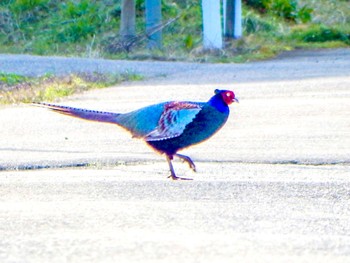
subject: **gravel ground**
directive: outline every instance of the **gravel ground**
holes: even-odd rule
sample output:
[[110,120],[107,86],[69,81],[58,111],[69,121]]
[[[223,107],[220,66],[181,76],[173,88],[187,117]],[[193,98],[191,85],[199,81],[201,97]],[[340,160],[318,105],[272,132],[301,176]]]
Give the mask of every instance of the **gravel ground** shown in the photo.
[[[204,64],[180,62],[126,61],[121,61],[97,59],[59,57],[45,57],[26,55],[18,55],[0,54],[0,72],[15,73],[30,76],[38,76],[50,73],[58,75],[80,72],[123,72],[128,71],[140,74],[146,77],[162,77],[174,75],[172,79],[178,83],[194,83],[205,82],[211,76],[202,77],[203,71],[210,72],[216,79],[216,71],[225,78],[215,80],[215,83],[226,83],[227,79],[238,82],[250,82],[280,80],[291,79],[301,79],[313,77],[332,76],[342,76],[348,73],[350,56],[348,49],[337,49],[335,50],[311,51],[297,51],[289,53],[284,53],[274,60],[242,64]],[[191,78],[181,76],[191,75]]]
[[91,91],[65,99],[62,104],[101,110],[124,112],[163,100],[207,100],[217,87],[233,89],[241,103],[232,105],[230,119],[223,129],[209,141],[182,152],[191,156],[198,166],[198,173],[194,174],[183,163],[175,162],[175,169],[179,175],[194,178],[194,181],[176,182],[167,179],[167,165],[163,157],[155,154],[140,141],[131,139],[129,134],[112,125],[88,122],[60,115],[38,108],[25,105],[0,107],[0,114],[0,205],[0,262],[270,262],[350,262],[350,181],[350,49],[317,51],[301,51],[285,54],[274,60],[242,64],[200,64],[190,63],[110,61],[70,58],[53,58],[7,55],[0,55],[0,71],[34,75],[43,74],[45,65],[55,73],[88,70],[131,70],[149,77],[145,81],[127,83],[107,89]]

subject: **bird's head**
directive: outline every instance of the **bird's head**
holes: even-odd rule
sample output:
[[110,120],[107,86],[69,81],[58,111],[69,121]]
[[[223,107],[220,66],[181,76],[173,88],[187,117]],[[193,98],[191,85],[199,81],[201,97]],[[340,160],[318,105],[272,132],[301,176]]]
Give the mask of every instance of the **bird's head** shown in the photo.
[[239,103],[239,101],[235,96],[234,92],[229,90],[221,90],[217,89],[214,91],[215,95],[220,95],[223,101],[228,105],[233,104],[231,103],[235,102]]

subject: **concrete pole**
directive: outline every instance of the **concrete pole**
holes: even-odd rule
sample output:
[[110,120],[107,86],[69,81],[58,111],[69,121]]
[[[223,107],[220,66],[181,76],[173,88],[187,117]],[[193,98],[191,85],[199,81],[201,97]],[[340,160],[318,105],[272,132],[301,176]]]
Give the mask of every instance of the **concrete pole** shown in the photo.
[[238,39],[242,37],[242,5],[241,0],[234,0],[234,33],[233,37],[236,39]]
[[234,11],[234,0],[223,0],[223,15],[224,21],[223,25],[224,31],[224,36],[227,38],[233,38],[234,32],[234,19],[233,15]]
[[145,0],[145,5],[146,11],[145,9],[146,25],[146,30],[147,34],[151,34],[149,36],[149,40],[147,46],[150,50],[151,49],[161,48],[162,44],[162,32],[163,31],[159,30],[154,33],[153,33],[157,28],[161,26],[162,17],[161,14],[161,0]]
[[220,0],[202,0],[202,4],[203,26],[203,45],[204,49],[221,49],[223,45],[222,36],[222,30],[220,10]]
[[233,38],[238,39],[242,37],[242,7],[241,0],[225,0],[223,1],[224,9],[223,7],[224,13],[223,11],[224,19],[224,35],[229,38]]

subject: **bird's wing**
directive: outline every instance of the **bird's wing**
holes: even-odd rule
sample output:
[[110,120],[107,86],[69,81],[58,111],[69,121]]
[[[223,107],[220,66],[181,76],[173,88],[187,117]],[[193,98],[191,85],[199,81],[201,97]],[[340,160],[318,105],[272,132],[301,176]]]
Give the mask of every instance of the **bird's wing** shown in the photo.
[[143,138],[147,141],[156,141],[168,139],[177,137],[181,135],[185,129],[185,128],[195,117],[202,108],[201,104],[197,103],[189,102],[180,102],[174,101],[168,103],[164,105],[164,110],[159,119],[158,126]]

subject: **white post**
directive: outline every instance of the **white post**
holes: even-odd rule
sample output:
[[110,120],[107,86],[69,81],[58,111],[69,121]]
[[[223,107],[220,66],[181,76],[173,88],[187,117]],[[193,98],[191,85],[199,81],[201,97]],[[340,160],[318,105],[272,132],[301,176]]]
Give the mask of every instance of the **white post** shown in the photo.
[[222,40],[222,31],[220,11],[220,0],[202,0],[203,27],[203,45],[205,49],[221,49],[223,45]]
[[234,3],[234,38],[237,39],[242,37],[242,5],[241,0],[235,0]]

